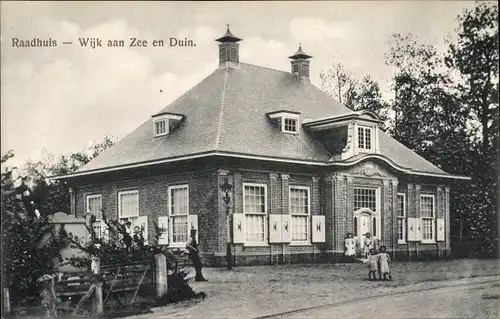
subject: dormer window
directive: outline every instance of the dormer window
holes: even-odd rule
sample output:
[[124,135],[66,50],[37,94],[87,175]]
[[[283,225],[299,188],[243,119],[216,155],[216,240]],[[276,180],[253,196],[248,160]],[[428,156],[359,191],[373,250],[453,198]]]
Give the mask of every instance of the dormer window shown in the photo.
[[167,128],[168,126],[168,119],[159,119],[161,120],[156,120],[154,121],[155,127],[155,137],[158,136],[160,136],[168,134]]
[[297,118],[295,118],[285,117],[283,123],[283,132],[288,133],[298,133],[298,127],[297,122],[298,122]]
[[373,128],[358,125],[357,129],[358,131],[358,147],[360,150],[367,151],[372,151],[373,144],[372,141],[373,134],[372,133]]
[[171,133],[180,123],[185,117],[184,115],[164,112],[154,115],[153,116],[153,129],[154,137],[158,137],[166,135]]
[[299,134],[299,117],[300,113],[291,111],[281,110],[278,111],[267,113],[267,115],[274,125],[280,128],[283,133],[294,134]]

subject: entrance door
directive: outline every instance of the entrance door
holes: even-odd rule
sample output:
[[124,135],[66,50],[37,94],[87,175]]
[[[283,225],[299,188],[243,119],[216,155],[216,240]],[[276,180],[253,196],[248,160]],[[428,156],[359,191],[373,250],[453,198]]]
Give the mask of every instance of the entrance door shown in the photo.
[[358,231],[358,235],[360,248],[364,248],[364,240],[366,233],[372,232],[371,231],[372,227],[371,226],[371,221],[372,219],[370,214],[368,213],[363,213],[359,215]]

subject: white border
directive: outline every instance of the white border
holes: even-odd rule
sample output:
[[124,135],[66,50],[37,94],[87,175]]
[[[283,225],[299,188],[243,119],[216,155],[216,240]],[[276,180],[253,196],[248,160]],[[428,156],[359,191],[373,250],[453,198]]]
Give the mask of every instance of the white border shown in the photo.
[[[118,219],[131,218],[139,217],[140,213],[139,193],[139,191],[137,190],[128,190],[126,191],[120,191],[117,193],[118,207]],[[127,195],[136,194],[137,196],[137,204],[138,206],[137,215],[131,216],[121,216],[121,205],[120,195],[124,195],[125,194],[129,194]]]
[[[90,199],[94,199],[99,198],[101,202],[101,210],[102,208],[102,195],[100,194],[92,194],[90,195],[86,195],[86,197],[85,201],[86,205],[85,209],[86,213],[89,212],[89,201]],[[101,221],[102,219],[103,218],[97,219],[97,214],[96,217],[96,221]],[[101,218],[102,216],[102,211],[101,213]]]
[[[248,183],[244,182],[242,186],[242,193],[243,201],[242,199],[243,207],[243,214],[245,217],[244,221],[245,225],[244,229],[245,231],[244,237],[245,235],[245,241],[244,245],[247,246],[252,247],[269,246],[268,239],[269,235],[268,234],[268,211],[267,184],[255,183]],[[264,204],[265,212],[263,213],[252,212],[248,212],[248,214],[253,215],[264,215],[264,241],[260,242],[248,242],[246,238],[247,238],[246,234],[247,230],[246,219],[247,212],[245,210],[245,186],[264,187],[264,194],[265,200]]]
[[[432,244],[436,243],[437,228],[436,221],[437,220],[436,215],[437,210],[436,209],[436,199],[434,194],[420,194],[419,207],[420,218],[422,221],[422,238],[421,243],[427,243]],[[421,212],[422,198],[424,197],[428,197],[432,198],[433,207],[432,208],[432,215],[433,213],[432,222],[432,239],[424,239],[423,236],[424,232],[423,227],[423,221],[426,220],[431,220],[431,218],[427,217],[423,217]]]
[[[173,218],[175,217],[186,216],[188,229],[187,228],[188,241],[190,236],[189,221],[190,208],[189,203],[189,193],[190,193],[188,184],[178,184],[180,185],[175,185],[167,187],[168,195],[168,199],[167,203],[168,207],[168,215],[169,221],[168,225],[169,247],[185,248],[187,242],[173,242]],[[171,195],[171,191],[176,189],[187,189],[187,210],[188,208],[187,214],[179,215],[172,215]]]
[[[290,245],[296,246],[305,245],[310,245],[311,243],[311,239],[312,233],[311,229],[312,223],[311,216],[311,199],[310,195],[311,195],[310,187],[308,186],[301,186],[289,185],[289,195],[288,193],[289,201],[289,210],[290,218],[294,219],[293,218],[293,216],[298,216],[307,217],[308,226],[307,229],[307,240],[305,241],[292,241],[293,231],[290,232]],[[292,214],[291,207],[291,190],[293,189],[303,190],[307,190],[308,208],[308,213],[307,215],[299,214]]]

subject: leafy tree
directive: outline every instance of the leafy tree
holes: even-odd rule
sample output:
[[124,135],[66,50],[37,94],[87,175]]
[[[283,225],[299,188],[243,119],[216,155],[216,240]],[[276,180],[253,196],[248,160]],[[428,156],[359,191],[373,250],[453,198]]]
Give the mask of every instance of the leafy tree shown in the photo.
[[[54,259],[61,259],[60,250],[67,244],[63,236],[55,231],[46,216],[35,217],[35,206],[32,202],[29,189],[24,183],[19,187],[14,187],[13,168],[5,167],[5,171],[1,175],[2,185],[1,189],[2,197],[2,285],[9,288],[13,307],[26,301],[31,297],[36,297],[38,292],[38,285],[37,280],[44,275],[54,273]],[[12,156],[13,152],[9,152],[2,157],[1,163],[3,167]],[[26,197],[29,201],[23,201]]]
[[357,79],[355,75],[345,69],[343,65],[339,63],[333,63],[331,68],[320,73],[321,89],[343,104],[355,111],[368,109],[375,112],[384,120],[387,118],[388,105],[383,101],[381,92],[378,83],[369,76],[365,76],[361,80]]
[[457,42],[449,44],[449,49],[446,59],[447,66],[455,71],[460,81],[456,84],[461,102],[466,106],[468,111],[467,123],[472,133],[471,137],[473,146],[471,150],[475,160],[469,172],[475,177],[474,190],[474,200],[465,205],[456,208],[465,215],[466,227],[465,231],[474,239],[473,246],[478,256],[490,256],[498,253],[497,213],[498,209],[498,107],[498,73],[499,69],[498,36],[498,7],[496,3],[490,2],[479,2],[474,8],[465,10],[458,18],[459,24]]
[[85,150],[67,155],[63,155],[57,158],[51,154],[46,154],[44,159],[36,162],[29,161],[25,166],[24,170],[29,183],[35,185],[33,190],[34,196],[40,203],[40,211],[48,214],[52,214],[58,212],[69,212],[69,192],[68,187],[64,181],[48,181],[47,177],[67,174],[77,170],[95,158],[102,152],[114,144],[114,138],[110,136],[106,136],[100,143],[94,143]]

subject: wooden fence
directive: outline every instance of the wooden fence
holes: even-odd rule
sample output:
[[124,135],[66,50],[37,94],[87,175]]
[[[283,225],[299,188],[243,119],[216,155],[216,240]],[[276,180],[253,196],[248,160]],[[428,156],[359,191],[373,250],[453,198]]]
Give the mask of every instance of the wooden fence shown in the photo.
[[[61,273],[57,276],[44,276],[39,280],[41,288],[41,302],[46,316],[57,317],[58,310],[71,311],[71,316],[78,315],[82,308],[90,303],[93,315],[100,315],[104,313],[105,307],[112,300],[118,307],[125,307],[135,303],[140,296],[149,300],[160,298],[167,293],[167,264],[165,254],[156,254],[153,261],[136,262],[122,265],[100,266],[99,258],[92,258],[92,271]],[[75,300],[79,302],[69,304],[63,300]],[[5,310],[11,310],[7,299]]]

